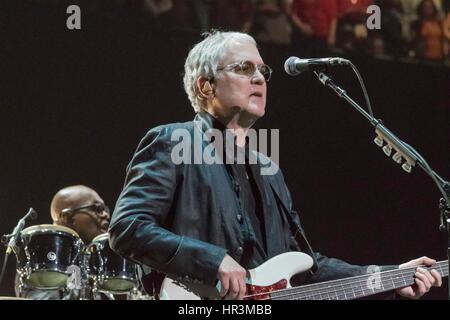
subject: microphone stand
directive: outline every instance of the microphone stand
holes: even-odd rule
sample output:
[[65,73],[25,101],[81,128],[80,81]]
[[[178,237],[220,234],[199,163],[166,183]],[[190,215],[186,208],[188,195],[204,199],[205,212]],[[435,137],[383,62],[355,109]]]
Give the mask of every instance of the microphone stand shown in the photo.
[[[403,170],[409,173],[416,164],[421,168],[432,178],[442,195],[439,202],[440,218],[440,223],[439,230],[447,232],[447,255],[448,263],[447,267],[450,268],[450,183],[441,178],[428,164],[422,156],[412,147],[400,139],[382,123],[381,119],[375,119],[372,115],[368,113],[349,96],[344,89],[335,84],[331,78],[323,72],[314,71],[322,84],[331,88],[339,97],[344,99],[366,118],[374,126],[377,136],[374,141],[379,147],[381,147],[386,155],[389,157],[394,149],[393,160],[402,166]],[[448,298],[450,301],[450,276],[448,279]]]
[[22,237],[21,233],[24,227],[26,222],[29,218],[33,220],[37,217],[38,213],[32,208],[30,208],[26,215],[20,219],[18,223],[11,234],[3,235],[1,238],[1,242],[7,246],[5,254],[2,268],[0,274],[0,285],[2,284],[6,269],[6,267],[9,255],[13,252],[16,253],[17,247],[18,242],[22,243]]
[[19,220],[18,223],[11,234],[5,235],[2,236],[2,242],[7,245],[6,255],[7,254],[8,255],[13,252],[15,252],[17,247],[17,243],[21,241],[21,233],[24,227],[27,220],[27,219],[31,218],[33,221],[37,216],[37,212],[32,208],[30,208],[26,215]]

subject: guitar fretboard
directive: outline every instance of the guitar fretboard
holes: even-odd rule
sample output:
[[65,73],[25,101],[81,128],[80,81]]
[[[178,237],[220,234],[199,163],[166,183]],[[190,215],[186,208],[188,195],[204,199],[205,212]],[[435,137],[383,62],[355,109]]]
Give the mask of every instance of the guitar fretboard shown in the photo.
[[[414,282],[414,275],[418,266],[392,270],[353,277],[297,287],[271,292],[270,297],[274,300],[350,300],[372,295],[412,285]],[[442,277],[448,276],[448,261],[441,261],[432,267],[420,266],[429,270],[434,269],[438,271]]]

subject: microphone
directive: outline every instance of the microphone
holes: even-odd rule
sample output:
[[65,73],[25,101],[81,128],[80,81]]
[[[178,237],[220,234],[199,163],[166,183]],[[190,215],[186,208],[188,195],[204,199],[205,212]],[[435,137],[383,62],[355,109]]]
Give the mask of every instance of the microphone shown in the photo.
[[297,57],[292,56],[286,60],[284,66],[286,73],[292,76],[296,76],[303,72],[308,71],[325,71],[329,67],[343,65],[349,65],[350,61],[346,59],[338,57],[324,58],[319,58],[301,59]]
[[26,215],[21,219],[20,219],[18,223],[11,234],[9,235],[10,239],[7,246],[6,254],[10,254],[14,249],[16,246],[18,240],[25,225],[26,219],[30,218],[33,220],[37,218],[38,214],[33,208],[30,208]]

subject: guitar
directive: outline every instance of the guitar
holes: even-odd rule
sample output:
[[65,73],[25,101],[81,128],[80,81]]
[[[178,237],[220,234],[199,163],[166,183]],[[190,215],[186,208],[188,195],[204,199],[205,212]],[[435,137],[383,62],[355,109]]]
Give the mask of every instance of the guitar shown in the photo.
[[[299,252],[288,252],[276,256],[254,269],[248,270],[247,279],[247,294],[243,299],[248,300],[350,300],[367,296],[412,285],[414,281],[414,274],[418,266],[373,273],[313,284],[296,287],[291,287],[290,280],[293,275],[309,270],[313,264],[313,260],[309,255]],[[159,298],[163,300],[181,300],[220,299],[220,287],[211,287],[179,281],[166,277],[162,283]],[[421,266],[425,268],[438,270],[442,277],[448,276],[448,261],[441,261],[430,267]]]

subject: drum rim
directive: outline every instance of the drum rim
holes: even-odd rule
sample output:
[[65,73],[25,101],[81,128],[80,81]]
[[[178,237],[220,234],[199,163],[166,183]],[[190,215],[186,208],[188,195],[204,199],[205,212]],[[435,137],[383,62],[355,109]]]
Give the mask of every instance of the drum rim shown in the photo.
[[124,280],[130,282],[136,283],[137,282],[137,278],[135,278],[127,276],[109,276],[105,275],[102,280],[101,282],[103,283],[110,280]]
[[46,233],[50,231],[63,232],[67,234],[69,234],[75,237],[80,238],[80,237],[77,232],[70,228],[65,226],[52,224],[38,224],[40,225],[35,225],[28,227],[22,231],[22,234],[26,234],[25,235],[29,234],[31,235],[35,233]]
[[105,240],[109,240],[109,233],[107,232],[100,234],[93,238],[91,242],[92,243],[101,242],[99,241]]
[[[36,267],[36,264],[32,265],[34,266],[30,266],[31,273],[27,276],[29,277],[31,274],[32,273],[41,273],[56,272],[62,274],[66,274],[64,275],[71,276],[69,275],[71,274],[66,271],[62,270],[57,267],[47,268],[42,268]],[[20,268],[19,268],[17,269],[22,269]]]

